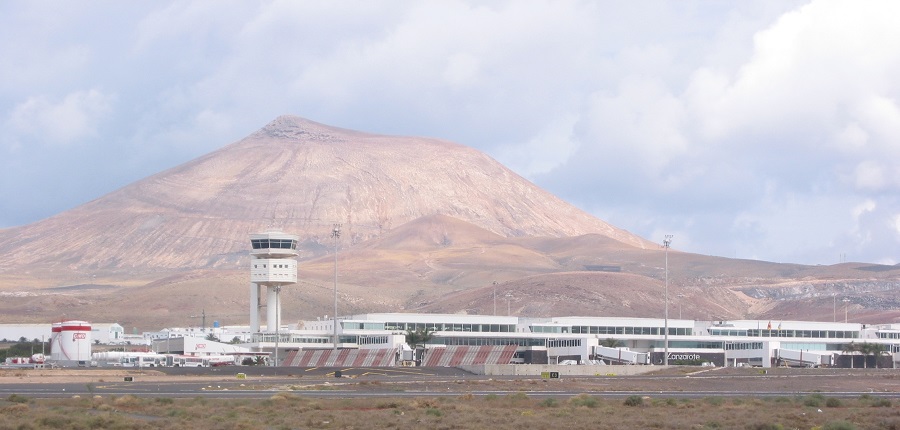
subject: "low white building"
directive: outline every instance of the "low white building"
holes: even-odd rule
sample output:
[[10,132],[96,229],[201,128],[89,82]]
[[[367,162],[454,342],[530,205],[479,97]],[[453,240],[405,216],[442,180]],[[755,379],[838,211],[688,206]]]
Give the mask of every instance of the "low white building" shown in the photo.
[[18,342],[23,338],[29,342],[36,340],[40,341],[49,342],[51,335],[51,323],[40,323],[36,324],[0,324],[0,341],[13,342]]
[[218,342],[200,337],[186,336],[184,337],[176,337],[153,340],[151,346],[152,351],[161,354],[178,354],[192,356],[231,355],[238,355],[250,353],[250,349],[241,345]]

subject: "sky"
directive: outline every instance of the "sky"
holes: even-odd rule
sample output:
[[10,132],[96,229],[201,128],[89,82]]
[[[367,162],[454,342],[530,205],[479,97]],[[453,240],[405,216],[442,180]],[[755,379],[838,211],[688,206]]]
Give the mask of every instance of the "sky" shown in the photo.
[[900,24],[900,1],[529,1],[135,1],[65,1],[0,1],[0,229],[32,223],[87,202],[150,175],[178,165],[243,138],[280,115],[291,114],[334,126],[382,134],[428,136],[453,141],[481,150],[534,183],[603,220],[659,243],[671,233],[673,249],[719,256],[805,264],[833,264],[846,261],[891,264],[900,263]]

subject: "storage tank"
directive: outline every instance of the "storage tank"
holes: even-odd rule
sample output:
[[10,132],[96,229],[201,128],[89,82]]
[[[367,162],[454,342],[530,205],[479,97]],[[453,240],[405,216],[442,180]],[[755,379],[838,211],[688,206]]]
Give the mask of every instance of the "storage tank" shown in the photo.
[[50,360],[58,362],[61,364],[79,364],[78,362],[88,363],[91,359],[91,328],[90,323],[83,321],[66,321],[52,324]]

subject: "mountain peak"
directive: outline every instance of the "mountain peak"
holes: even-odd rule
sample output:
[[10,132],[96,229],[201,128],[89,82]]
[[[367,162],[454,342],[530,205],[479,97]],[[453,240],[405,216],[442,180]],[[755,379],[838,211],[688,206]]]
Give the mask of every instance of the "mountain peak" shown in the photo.
[[331,142],[344,140],[338,137],[338,134],[345,133],[351,131],[332,127],[297,116],[291,115],[283,115],[278,117],[256,132],[251,137],[261,138],[266,137],[270,138],[294,140],[311,140]]
[[[204,269],[237,265],[246,257],[247,234],[273,227],[299,236],[304,244],[300,257],[311,257],[326,251],[332,224],[341,223],[350,245],[378,237],[393,228],[425,216],[446,215],[504,237],[560,237],[600,234],[632,246],[647,247],[647,241],[598,219],[544,191],[477,150],[438,139],[376,135],[333,127],[287,114],[277,118],[248,137],[172,169],[157,174],[54,217],[0,235],[0,251],[12,257],[0,263],[0,272],[44,260],[51,270],[64,268],[73,272],[103,270]],[[36,240],[24,243],[14,238],[30,237]],[[71,233],[64,237],[57,234],[59,230]]]

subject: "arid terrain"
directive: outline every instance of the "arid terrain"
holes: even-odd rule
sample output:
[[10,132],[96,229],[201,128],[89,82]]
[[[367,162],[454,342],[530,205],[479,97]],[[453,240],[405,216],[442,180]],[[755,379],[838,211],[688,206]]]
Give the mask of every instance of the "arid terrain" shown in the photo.
[[[143,371],[65,370],[39,371],[28,376],[24,371],[0,372],[0,388],[9,393],[18,383],[24,393],[28,387],[67,383],[70,394],[53,398],[12,393],[0,400],[0,428],[182,428],[186,427],[240,429],[275,428],[403,428],[420,427],[472,429],[483,428],[509,429],[543,427],[565,428],[764,429],[894,429],[900,427],[900,409],[895,398],[898,388],[894,369],[771,369],[765,373],[757,369],[725,368],[702,371],[692,368],[673,368],[661,373],[635,377],[575,377],[556,380],[469,378],[359,377],[324,380],[306,380],[303,369],[283,368],[288,376],[270,377],[249,376],[247,380],[236,381],[233,376],[175,376]],[[167,389],[192,381],[204,385],[204,396],[174,398],[154,393],[111,395],[107,389],[126,375]],[[262,397],[237,399],[228,393],[238,389],[262,392]]]
[[[249,234],[274,229],[299,235],[299,282],[282,293],[284,319],[288,322],[325,316],[332,307],[336,251],[339,313],[390,312],[495,313],[517,315],[534,317],[578,315],[653,317],[663,315],[666,251],[649,238],[641,238],[594,217],[544,191],[478,151],[446,141],[413,137],[380,136],[328,126],[285,115],[240,141],[39,222],[0,231],[0,323],[77,319],[120,323],[129,331],[201,324],[200,315],[223,324],[246,324],[249,317]],[[676,247],[668,251],[670,315],[703,320],[744,319],[847,321],[873,323],[900,322],[900,267],[859,263],[813,266],[724,258],[679,252]],[[335,223],[341,224],[341,235],[336,241],[330,236]]]

